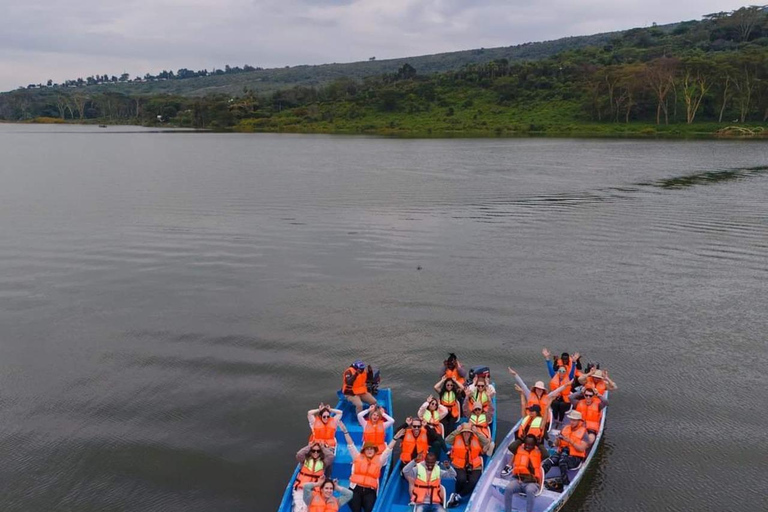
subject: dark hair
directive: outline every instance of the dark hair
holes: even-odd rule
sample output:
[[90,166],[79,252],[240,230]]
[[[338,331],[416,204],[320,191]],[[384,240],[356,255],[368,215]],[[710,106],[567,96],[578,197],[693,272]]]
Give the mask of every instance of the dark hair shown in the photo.
[[332,484],[332,487],[335,488],[335,483],[330,479],[326,479],[319,485],[319,489],[322,490],[325,485],[329,483]]
[[451,378],[447,378],[443,383],[440,390],[440,396],[447,392],[446,385],[449,381],[453,383],[454,387],[454,393],[456,393],[459,387],[458,383],[453,379]]
[[535,443],[533,444],[537,444],[537,437],[532,434],[527,434],[524,439],[524,441],[528,441],[526,440],[530,439]]
[[319,450],[319,457],[320,459],[324,459],[324,452],[320,443],[314,442],[310,445],[310,449],[307,452],[305,459],[309,459],[311,457],[312,449],[316,448],[316,446]]
[[425,461],[428,459],[433,459],[436,463],[437,459],[437,455],[434,452],[430,451],[425,455],[424,459]]

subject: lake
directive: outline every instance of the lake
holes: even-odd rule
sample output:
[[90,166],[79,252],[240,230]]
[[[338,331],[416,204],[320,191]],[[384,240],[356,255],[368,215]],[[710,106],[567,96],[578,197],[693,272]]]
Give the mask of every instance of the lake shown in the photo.
[[768,305],[768,143],[755,141],[520,139],[401,140],[369,137],[176,133],[137,128],[0,124],[0,412],[2,511],[274,511],[295,464],[294,454],[308,439],[306,411],[321,402],[334,402],[344,368],[359,357],[381,368],[384,386],[393,388],[396,420],[414,413],[437,379],[441,361],[453,350],[466,365],[489,364],[499,389],[499,441],[517,418],[520,406],[505,368],[511,364],[529,384],[547,376],[540,348],[582,352],[586,361],[599,361],[620,387],[612,396],[604,443],[584,485],[568,504],[567,511],[696,510],[759,510],[765,499],[768,441],[765,436]]

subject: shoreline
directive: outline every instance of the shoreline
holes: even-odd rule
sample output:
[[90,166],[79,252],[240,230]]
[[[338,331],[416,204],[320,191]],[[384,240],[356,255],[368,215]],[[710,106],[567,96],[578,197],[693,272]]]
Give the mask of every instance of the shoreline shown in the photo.
[[197,128],[172,124],[145,124],[95,119],[84,121],[63,120],[56,118],[37,118],[23,121],[0,120],[0,124],[68,125],[116,127],[121,126],[132,126],[153,129],[219,133],[257,133],[377,136],[381,137],[411,139],[452,139],[463,138],[488,139],[511,138],[573,138],[596,139],[652,139],[675,140],[768,140],[768,130],[764,123],[752,123],[742,125],[709,123],[657,125],[637,124],[594,123],[542,126],[534,130],[496,129],[440,130],[415,130],[385,127],[373,127],[366,129],[336,128],[329,126],[301,126],[293,124],[274,126],[237,125],[225,128]]

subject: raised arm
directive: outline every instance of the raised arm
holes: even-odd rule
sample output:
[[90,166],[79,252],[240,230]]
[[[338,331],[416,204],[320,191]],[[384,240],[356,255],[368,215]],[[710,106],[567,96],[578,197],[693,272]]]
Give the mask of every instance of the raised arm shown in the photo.
[[382,465],[386,465],[388,463],[394,448],[397,442],[397,440],[393,438],[380,455],[380,461]]
[[449,412],[448,408],[438,402],[438,415],[441,420],[446,417]]
[[569,386],[570,386],[574,383],[572,379],[563,384],[563,385],[548,393],[549,398],[554,398],[557,396],[564,390]]
[[366,419],[366,415],[371,411],[370,406],[368,409],[364,409],[358,413],[357,414],[357,419],[360,426],[364,428],[365,427],[367,422]]
[[385,421],[383,426],[386,429],[393,425],[395,421],[395,419],[382,410],[381,409],[381,414]]
[[359,452],[355,446],[353,441],[347,429],[345,424],[343,422],[339,422],[339,427],[343,433],[345,440],[347,444],[348,450],[353,461],[359,454]]
[[441,390],[443,385],[447,378],[444,375],[433,387],[433,388],[438,394]]
[[526,399],[530,396],[531,391],[516,371],[510,367],[508,367],[508,371],[514,378],[516,383],[523,391],[525,395]]
[[418,417],[423,419],[424,414],[426,411],[428,407],[428,401],[425,401],[419,408],[417,412]]
[[346,504],[351,500],[353,496],[353,492],[349,489],[345,487],[341,486],[337,484],[335,489],[340,495],[338,499],[339,508],[343,507]]

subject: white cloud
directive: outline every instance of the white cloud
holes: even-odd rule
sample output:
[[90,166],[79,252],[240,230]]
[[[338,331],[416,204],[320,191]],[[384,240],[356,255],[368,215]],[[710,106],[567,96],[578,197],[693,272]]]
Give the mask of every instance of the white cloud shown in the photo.
[[740,8],[744,0],[688,0],[673,2],[656,0],[202,0],[4,0],[0,24],[0,91],[26,84],[98,74],[120,75],[124,70],[134,75],[184,67],[197,69],[247,64],[266,67],[364,60],[369,57],[390,58],[483,47],[500,46],[650,25],[698,18],[705,13]]

